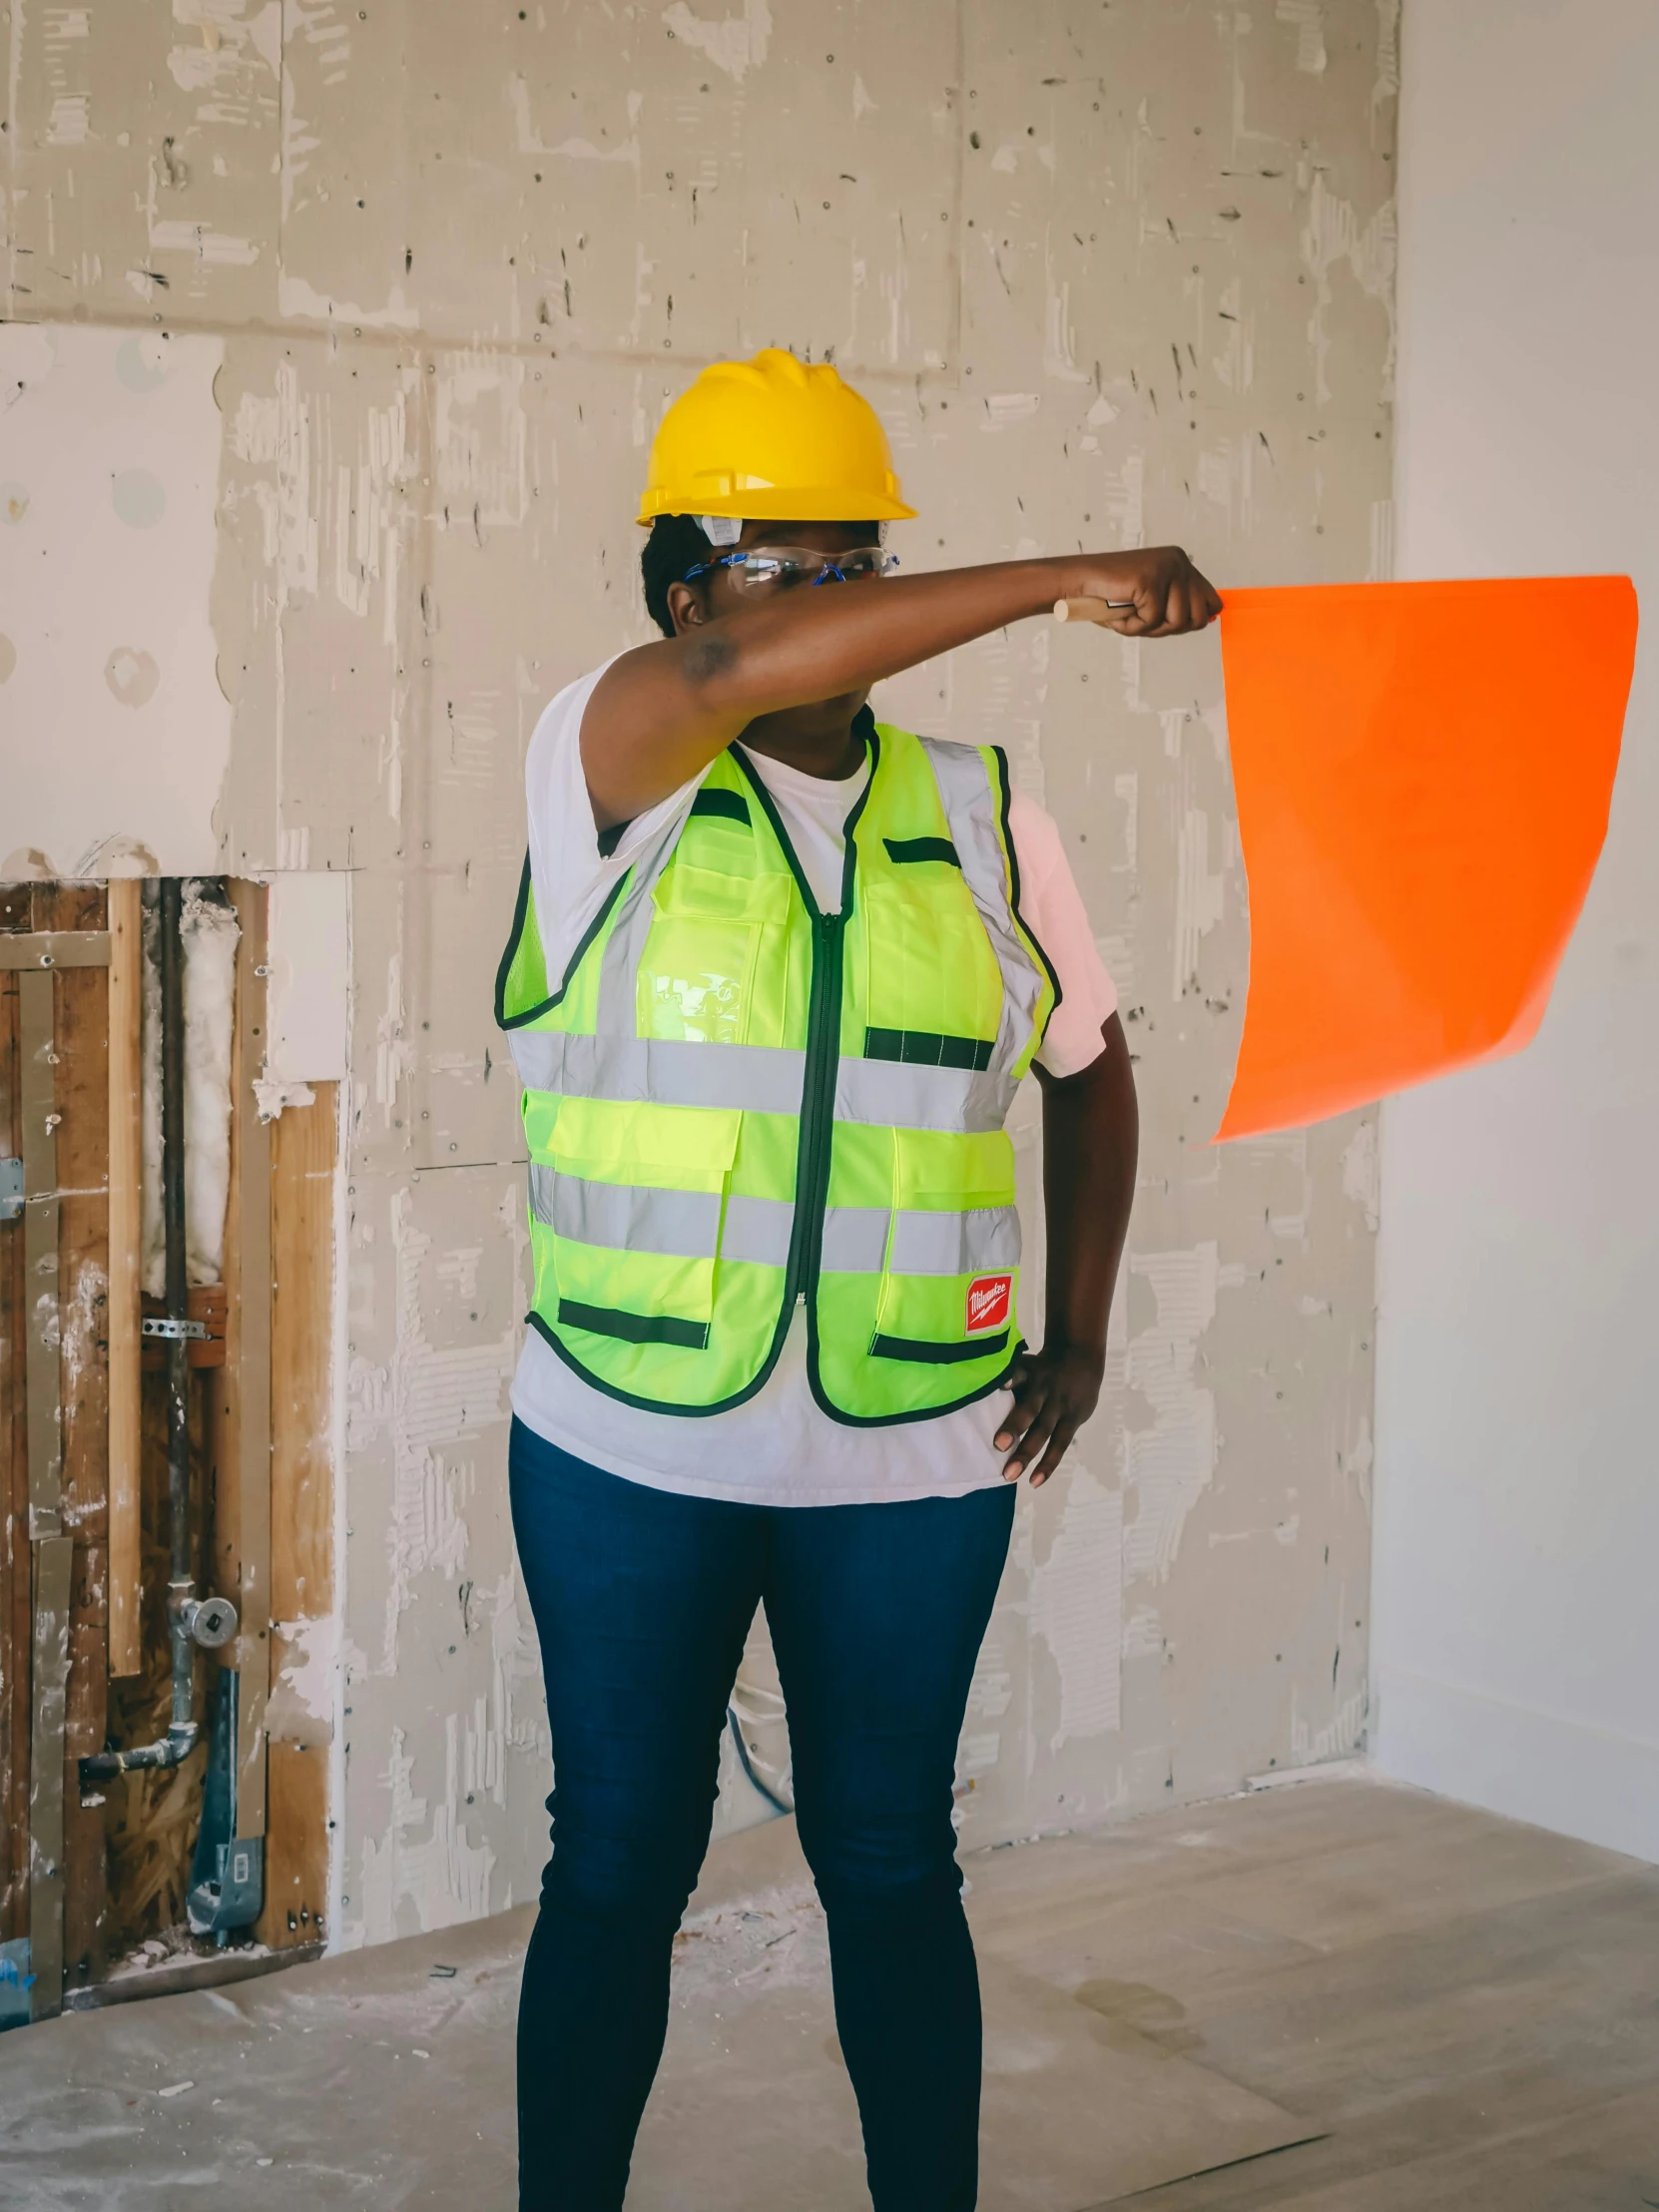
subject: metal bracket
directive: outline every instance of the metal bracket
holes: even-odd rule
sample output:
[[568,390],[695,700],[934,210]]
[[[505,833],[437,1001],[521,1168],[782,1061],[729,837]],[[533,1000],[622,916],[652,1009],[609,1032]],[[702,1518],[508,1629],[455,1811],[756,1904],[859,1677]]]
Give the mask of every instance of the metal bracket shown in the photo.
[[0,1223],[14,1222],[23,1218],[25,1210],[25,1188],[23,1160],[20,1156],[0,1156]]
[[140,1331],[144,1337],[174,1341],[205,1341],[208,1336],[207,1325],[201,1321],[168,1317],[143,1318]]

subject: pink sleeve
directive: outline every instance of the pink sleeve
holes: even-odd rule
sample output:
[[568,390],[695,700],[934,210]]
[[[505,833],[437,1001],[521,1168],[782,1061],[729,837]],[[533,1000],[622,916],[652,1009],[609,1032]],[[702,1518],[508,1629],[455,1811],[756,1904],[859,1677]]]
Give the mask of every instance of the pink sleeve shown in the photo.
[[1020,910],[1023,921],[1047,954],[1061,985],[1061,997],[1037,1057],[1044,1069],[1058,1078],[1078,1074],[1103,1051],[1102,1026],[1117,1008],[1117,994],[1101,958],[1054,819],[1017,790],[1011,800],[1010,829],[1020,875]]

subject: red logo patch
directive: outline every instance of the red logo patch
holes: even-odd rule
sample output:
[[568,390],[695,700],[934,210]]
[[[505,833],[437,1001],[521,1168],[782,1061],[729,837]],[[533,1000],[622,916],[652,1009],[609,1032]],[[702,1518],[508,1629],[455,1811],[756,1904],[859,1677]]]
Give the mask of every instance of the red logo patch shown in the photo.
[[970,1335],[1004,1327],[1009,1321],[1013,1278],[1007,1274],[978,1278],[968,1285],[966,1297],[966,1332]]

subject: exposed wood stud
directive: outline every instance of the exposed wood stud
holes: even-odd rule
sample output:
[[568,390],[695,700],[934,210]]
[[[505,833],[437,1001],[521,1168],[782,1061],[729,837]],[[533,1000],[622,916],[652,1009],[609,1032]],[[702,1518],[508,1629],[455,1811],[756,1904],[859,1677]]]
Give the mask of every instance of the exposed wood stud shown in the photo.
[[117,879],[109,884],[109,1270],[107,1328],[109,1374],[109,1672],[117,1677],[138,1673],[141,1663],[140,1634],[142,1385],[140,1364],[142,1201],[142,911],[140,882]]
[[[24,1318],[27,1307],[22,1228],[16,1224],[0,1232],[0,1942],[27,1937],[29,1742],[31,1720],[29,1666],[33,1564],[27,1530],[28,1472]],[[18,973],[0,960],[0,1152],[13,1157],[21,1152]],[[33,890],[26,882],[0,889],[0,933],[14,935],[31,929]]]
[[[236,1658],[240,1673],[237,1828],[243,1838],[265,1836],[267,1805],[266,1717],[271,1678],[272,1250],[270,1126],[261,1119],[254,1083],[264,1074],[266,1051],[267,886],[236,878],[227,883],[239,919],[232,1067],[232,1160],[226,1255],[226,1333],[219,1521],[235,1545],[241,1625]],[[227,1546],[216,1538],[215,1555],[223,1563]]]
[[[104,1806],[81,1802],[79,1757],[103,1749],[108,1730],[108,1283],[109,1035],[107,979],[93,964],[64,963],[58,973],[56,1026],[57,1160],[60,1201],[59,1249],[63,1527],[73,1541],[64,1750],[64,1992],[86,1985],[104,1970],[108,1887]],[[107,917],[103,886],[77,882],[36,890],[36,921],[94,934]]]
[[34,1541],[34,1625],[31,1656],[33,1713],[31,1738],[29,1914],[30,1963],[34,1977],[30,2017],[40,2021],[62,2011],[64,1972],[65,1822],[64,1818],[65,1738],[74,1542],[69,1536],[50,1535]]
[[57,1170],[54,1011],[55,978],[51,970],[25,969],[19,975],[22,1153],[25,1190],[26,1383],[29,1454],[29,1532],[31,1541],[61,1533],[62,1436],[59,1385],[59,1204]]
[[[311,1104],[289,1106],[272,1126],[273,1320],[273,1429],[272,1562],[274,1687],[308,1623],[327,1620],[333,1611],[331,1374],[338,1084],[317,1082]],[[327,1796],[331,1716],[293,1710],[291,1699],[273,1706],[267,1865],[267,1907],[256,1933],[275,1949],[302,1945],[321,1934],[328,1875]]]

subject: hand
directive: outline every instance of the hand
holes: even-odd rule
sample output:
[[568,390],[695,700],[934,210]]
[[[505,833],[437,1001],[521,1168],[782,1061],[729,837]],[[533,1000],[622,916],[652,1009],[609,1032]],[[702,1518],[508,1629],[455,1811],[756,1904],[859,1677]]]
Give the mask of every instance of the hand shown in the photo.
[[1129,604],[1114,608],[1101,625],[1129,637],[1161,638],[1203,629],[1223,610],[1220,595],[1179,547],[1163,547],[1083,557],[1068,565],[1064,597],[1087,597]]
[[996,1449],[1013,1449],[1003,1469],[1004,1479],[1016,1480],[1035,1461],[1031,1477],[1033,1487],[1042,1485],[1056,1468],[1077,1431],[1096,1409],[1104,1371],[1104,1350],[1046,1346],[1041,1352],[1022,1354],[1009,1374],[1013,1402],[994,1438]]

